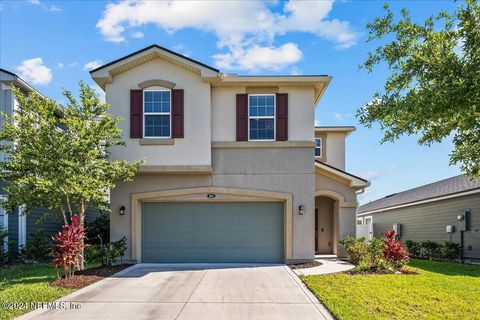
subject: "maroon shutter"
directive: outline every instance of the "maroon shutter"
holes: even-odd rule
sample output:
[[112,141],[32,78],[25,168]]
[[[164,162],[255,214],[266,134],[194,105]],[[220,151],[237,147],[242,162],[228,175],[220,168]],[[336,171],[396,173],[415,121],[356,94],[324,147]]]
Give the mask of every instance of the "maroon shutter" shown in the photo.
[[184,138],[184,89],[172,89],[172,138]]
[[248,141],[248,101],[247,103],[248,95],[246,94],[237,94],[236,97],[236,141]]
[[276,96],[276,141],[284,141],[288,140],[288,93],[277,93]]
[[130,92],[130,138],[142,138],[143,136],[143,90],[132,89]]

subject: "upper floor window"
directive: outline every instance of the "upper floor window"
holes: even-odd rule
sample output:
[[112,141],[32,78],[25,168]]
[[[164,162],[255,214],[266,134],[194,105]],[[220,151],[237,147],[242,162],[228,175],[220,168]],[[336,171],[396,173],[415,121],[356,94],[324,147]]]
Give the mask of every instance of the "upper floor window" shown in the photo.
[[171,136],[171,90],[144,90],[144,137],[167,138]]
[[322,157],[322,138],[315,138],[315,157]]
[[249,140],[264,141],[273,141],[275,136],[275,94],[251,94],[248,98],[249,127]]

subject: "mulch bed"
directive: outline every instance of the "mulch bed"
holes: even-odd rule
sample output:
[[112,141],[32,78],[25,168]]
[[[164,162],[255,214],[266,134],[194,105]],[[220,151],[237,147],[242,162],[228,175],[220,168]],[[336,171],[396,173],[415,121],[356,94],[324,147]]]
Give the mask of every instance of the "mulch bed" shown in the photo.
[[314,261],[307,263],[293,264],[288,266],[292,269],[300,269],[311,268],[315,267],[320,266],[323,264],[315,260]]
[[112,267],[101,267],[83,270],[75,272],[74,276],[68,279],[63,277],[52,282],[51,281],[51,285],[58,286],[63,288],[74,289],[79,289],[87,286],[103,279],[131,266],[131,264],[125,264],[121,265],[117,265]]

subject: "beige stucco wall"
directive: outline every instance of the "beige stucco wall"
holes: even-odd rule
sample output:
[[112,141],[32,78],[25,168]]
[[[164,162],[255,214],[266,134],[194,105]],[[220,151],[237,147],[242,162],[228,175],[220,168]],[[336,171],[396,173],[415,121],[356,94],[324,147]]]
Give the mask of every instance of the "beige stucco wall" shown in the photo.
[[[291,194],[293,198],[292,209],[293,213],[292,222],[292,260],[311,260],[314,255],[314,179],[313,166],[310,162],[297,159],[311,158],[312,148],[299,148],[291,149],[287,148],[271,149],[247,148],[238,149],[214,149],[212,153],[213,175],[152,175],[140,174],[135,177],[134,181],[120,184],[111,194],[112,217],[111,222],[111,240],[117,240],[126,235],[129,245],[124,258],[131,259],[131,214],[130,201],[132,193],[136,193],[187,188],[204,187],[220,187],[279,192]],[[118,215],[118,210],[122,206],[128,208],[125,216]],[[305,207],[305,213],[302,217],[298,213],[298,208],[301,204]],[[284,161],[271,161],[273,156],[281,157]]]
[[[314,131],[314,95],[313,88],[285,87],[278,87],[278,93],[289,93],[289,102],[288,133],[290,141],[313,141]],[[236,141],[236,93],[246,93],[246,87],[212,87],[212,141]]]
[[[113,82],[106,85],[106,100],[111,106],[110,112],[116,116],[120,116],[125,119],[120,125],[123,131],[123,135],[126,142],[126,147],[115,147],[111,149],[111,155],[113,159],[131,160],[146,159],[145,165],[211,165],[211,135],[210,124],[211,118],[210,109],[210,85],[202,81],[199,74],[194,73],[159,59],[155,59],[113,77]],[[184,138],[175,140],[174,145],[165,145],[141,146],[138,139],[130,139],[130,89],[138,89],[138,84],[151,79],[159,79],[176,83],[176,89],[184,89]]]
[[331,165],[341,170],[345,170],[345,142],[346,134],[343,132],[328,132],[326,136],[326,163]]

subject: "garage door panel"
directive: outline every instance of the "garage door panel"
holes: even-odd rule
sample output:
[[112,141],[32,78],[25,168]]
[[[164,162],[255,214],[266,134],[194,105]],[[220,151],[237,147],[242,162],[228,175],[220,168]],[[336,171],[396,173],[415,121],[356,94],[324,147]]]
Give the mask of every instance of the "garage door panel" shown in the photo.
[[283,204],[278,203],[145,203],[142,206],[142,261],[147,262],[283,262],[284,233],[283,228]]

